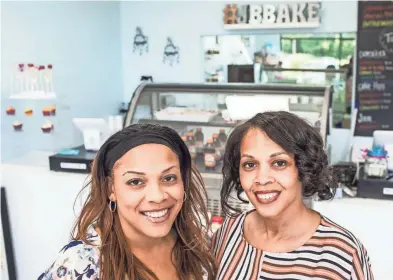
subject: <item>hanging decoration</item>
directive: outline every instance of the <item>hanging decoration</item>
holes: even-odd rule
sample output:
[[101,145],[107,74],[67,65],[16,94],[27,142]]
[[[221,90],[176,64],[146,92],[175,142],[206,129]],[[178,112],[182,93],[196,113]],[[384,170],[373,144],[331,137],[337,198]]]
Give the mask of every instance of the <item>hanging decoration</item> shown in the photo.
[[164,49],[164,55],[163,59],[164,65],[167,61],[172,67],[175,62],[178,63],[180,62],[179,49],[179,47],[174,45],[173,41],[171,37],[167,37],[167,41],[166,45]]
[[23,124],[19,121],[14,121],[12,125],[13,125],[14,131],[20,132],[21,130],[22,132]]
[[136,27],[136,34],[134,37],[133,48],[133,52],[139,51],[139,54],[142,55],[145,50],[146,54],[148,51],[148,36],[144,35],[142,30],[140,26]]
[[9,115],[15,115],[16,111],[16,109],[12,106],[8,106],[6,109],[6,114]]

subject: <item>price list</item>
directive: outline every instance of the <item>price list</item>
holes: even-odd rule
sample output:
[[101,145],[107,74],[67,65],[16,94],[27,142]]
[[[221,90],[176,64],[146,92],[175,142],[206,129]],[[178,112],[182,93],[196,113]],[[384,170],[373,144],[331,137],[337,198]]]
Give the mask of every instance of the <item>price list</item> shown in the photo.
[[358,16],[357,60],[355,102],[358,112],[355,129],[355,135],[360,136],[372,136],[375,130],[393,130],[393,2],[389,1],[359,1]]

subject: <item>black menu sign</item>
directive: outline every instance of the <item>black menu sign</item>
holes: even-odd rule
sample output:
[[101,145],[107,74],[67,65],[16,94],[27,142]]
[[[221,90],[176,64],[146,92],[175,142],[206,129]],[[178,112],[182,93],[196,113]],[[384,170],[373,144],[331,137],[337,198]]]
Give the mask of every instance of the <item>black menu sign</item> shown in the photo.
[[358,14],[357,62],[356,77],[356,88],[355,105],[358,109],[355,131],[355,135],[360,136],[372,136],[374,130],[393,130],[393,1],[359,1]]

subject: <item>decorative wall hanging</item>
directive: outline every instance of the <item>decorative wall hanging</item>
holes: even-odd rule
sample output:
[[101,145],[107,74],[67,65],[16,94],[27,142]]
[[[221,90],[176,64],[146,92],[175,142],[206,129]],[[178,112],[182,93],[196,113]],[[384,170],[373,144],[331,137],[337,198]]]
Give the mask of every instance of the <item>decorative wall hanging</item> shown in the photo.
[[174,62],[180,63],[179,48],[173,44],[173,42],[172,38],[168,37],[167,36],[167,41],[166,45],[164,49],[164,54],[163,61],[164,63],[169,62],[170,65],[173,66]]
[[50,105],[52,106],[48,106],[44,107],[42,111],[44,117],[45,116],[54,116],[56,113],[56,106],[54,105]]
[[52,64],[44,65],[37,65],[33,63],[19,63],[15,69],[12,76],[11,85],[11,99],[55,99],[56,95],[54,91],[53,80],[52,76],[53,66]]
[[14,131],[18,131],[18,132],[22,131],[23,125],[20,121],[14,121],[12,125],[13,125]]
[[133,48],[133,52],[137,51],[138,50],[140,55],[142,55],[145,50],[146,54],[148,51],[148,36],[144,35],[142,31],[141,27],[136,27],[136,34],[134,37]]
[[49,133],[54,129],[54,125],[49,121],[46,121],[41,127],[42,132],[45,133]]
[[8,106],[6,109],[6,114],[9,115],[15,115],[16,109],[12,106]]

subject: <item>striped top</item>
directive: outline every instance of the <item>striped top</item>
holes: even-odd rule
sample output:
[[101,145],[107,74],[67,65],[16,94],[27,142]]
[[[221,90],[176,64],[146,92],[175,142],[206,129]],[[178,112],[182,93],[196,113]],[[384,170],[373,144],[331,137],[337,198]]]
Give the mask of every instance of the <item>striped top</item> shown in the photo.
[[353,234],[325,217],[321,217],[321,222],[313,236],[302,247],[287,253],[276,253],[268,252],[252,247],[244,238],[243,230],[245,218],[248,212],[244,212],[236,217],[226,219],[221,227],[215,234],[212,241],[213,251],[219,264],[219,268],[217,280],[259,279],[264,280],[277,279],[296,280],[303,279],[362,280],[373,280],[369,258],[365,248]]

